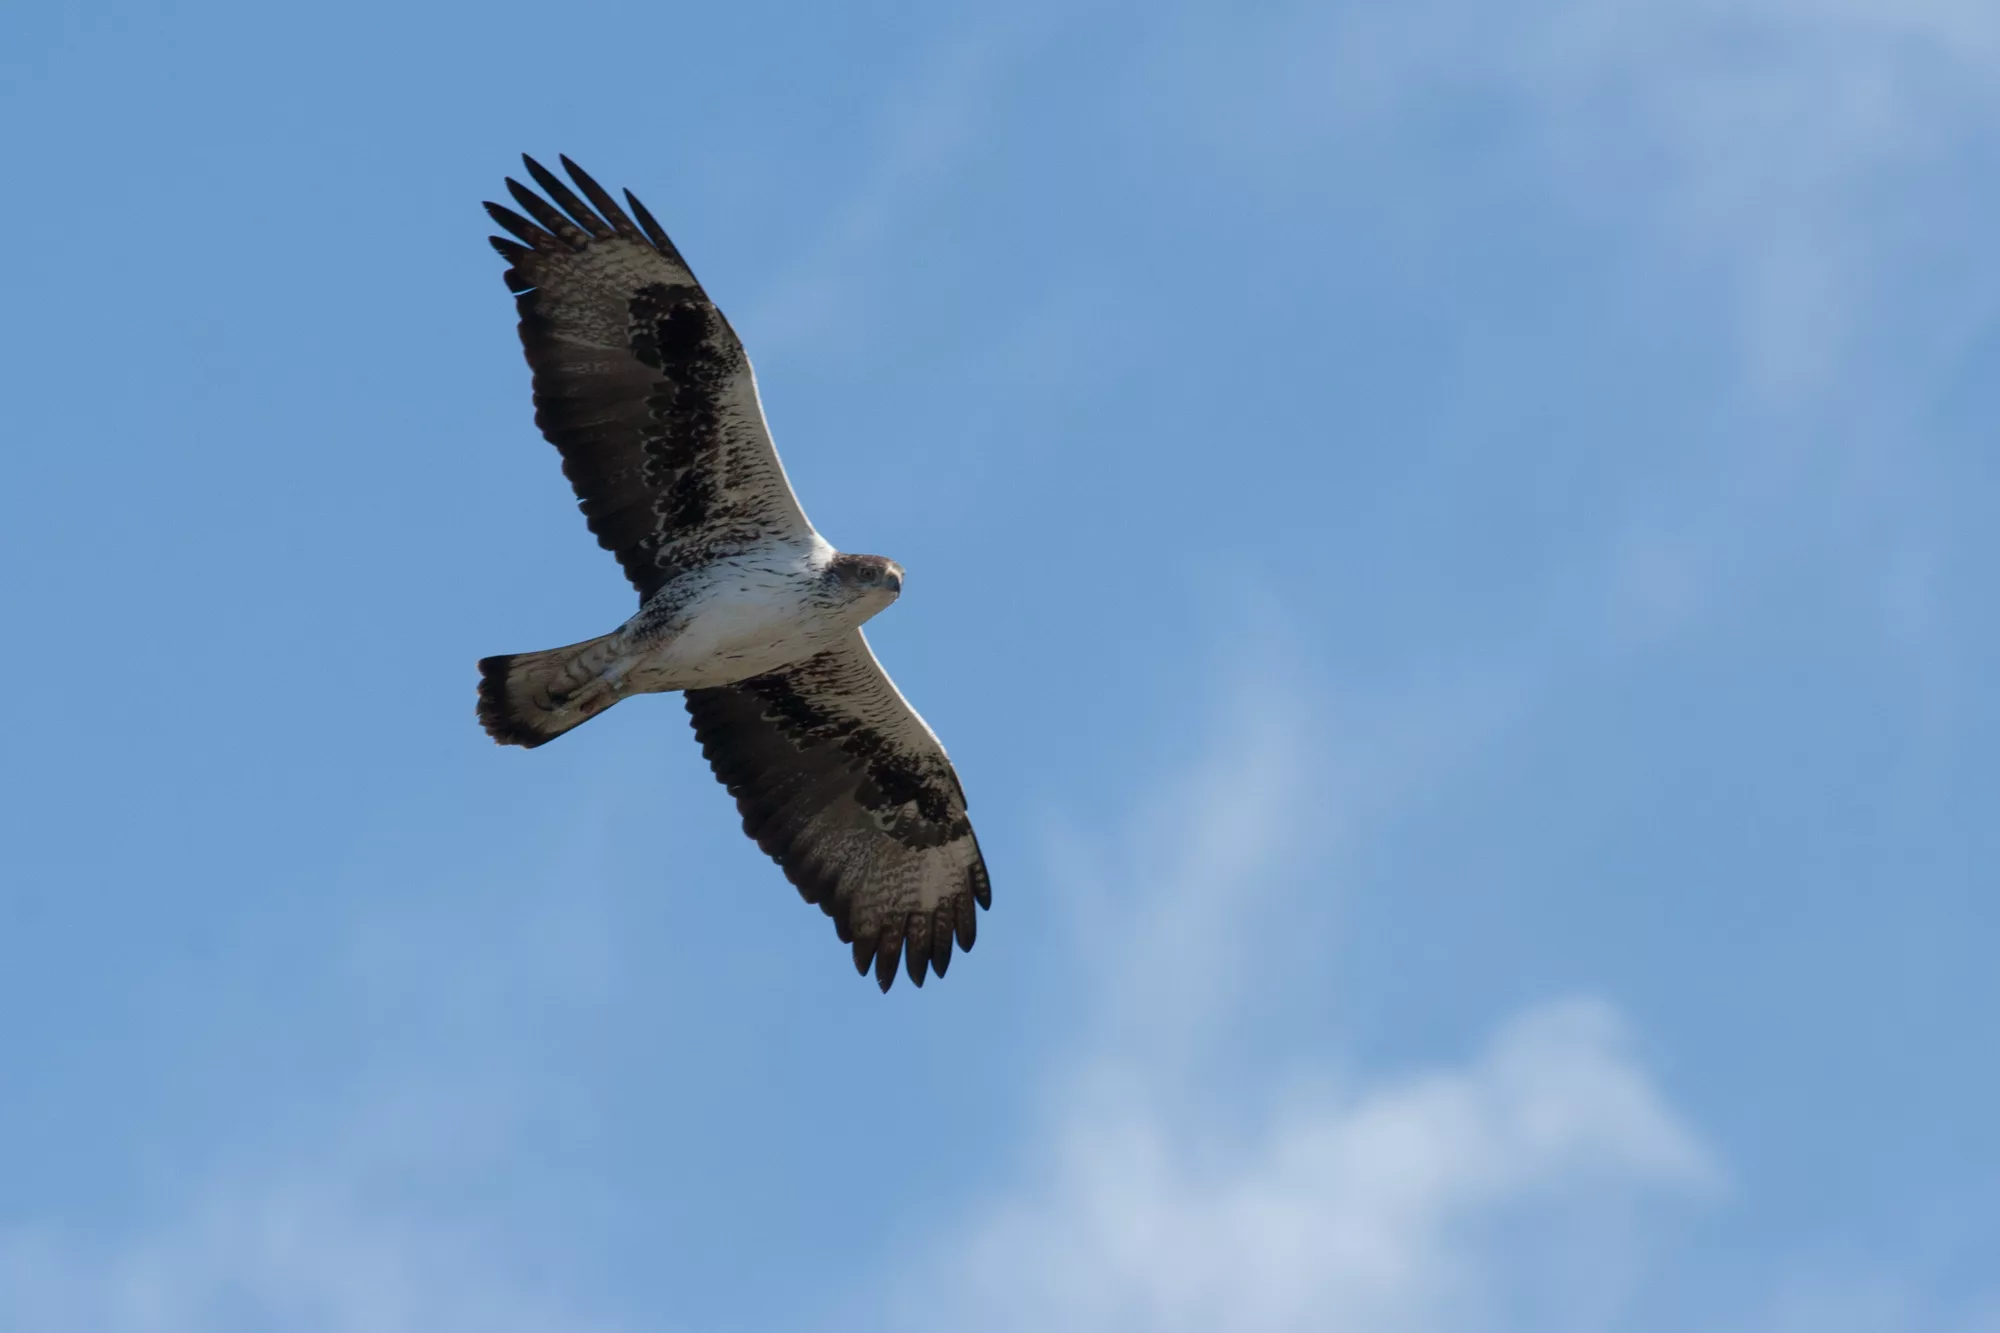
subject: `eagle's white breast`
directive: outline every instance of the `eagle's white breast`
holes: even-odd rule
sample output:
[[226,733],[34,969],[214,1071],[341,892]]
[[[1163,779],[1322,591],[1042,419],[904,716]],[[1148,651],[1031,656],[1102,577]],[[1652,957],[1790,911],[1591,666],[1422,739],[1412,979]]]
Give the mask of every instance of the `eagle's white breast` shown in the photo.
[[628,625],[636,652],[629,676],[649,688],[690,689],[736,682],[813,656],[836,644],[857,619],[843,607],[827,605],[821,587],[834,550],[815,534],[811,541],[769,543],[691,571],[664,587]]

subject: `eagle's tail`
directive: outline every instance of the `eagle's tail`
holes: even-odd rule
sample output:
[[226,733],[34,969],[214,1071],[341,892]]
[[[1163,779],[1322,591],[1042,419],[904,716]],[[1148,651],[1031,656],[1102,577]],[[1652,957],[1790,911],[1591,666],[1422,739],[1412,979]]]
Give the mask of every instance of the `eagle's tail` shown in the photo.
[[560,736],[616,703],[625,693],[617,679],[606,674],[619,655],[611,634],[591,640],[546,651],[488,657],[478,663],[481,675],[478,691],[478,718],[487,732],[498,743],[534,748]]

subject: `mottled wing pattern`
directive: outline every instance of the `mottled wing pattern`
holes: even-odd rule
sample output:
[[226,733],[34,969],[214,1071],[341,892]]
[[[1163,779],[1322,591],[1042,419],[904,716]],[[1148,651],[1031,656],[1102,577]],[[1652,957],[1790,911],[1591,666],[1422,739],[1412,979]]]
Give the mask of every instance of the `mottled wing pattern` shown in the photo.
[[778,863],[803,896],[833,918],[840,939],[851,944],[858,972],[872,968],[882,990],[890,989],[900,956],[913,983],[922,985],[928,968],[944,975],[956,944],[969,951],[976,935],[976,908],[990,907],[990,884],[955,771],[937,739],[884,673],[858,630],[841,646],[781,670],[731,686],[687,691],[686,704],[706,758],[736,801],[747,833]]
[[802,537],[812,530],[784,474],[763,417],[751,366],[739,340],[657,222],[629,191],[624,195],[638,223],[598,184],[564,156],[563,165],[588,201],[531,158],[523,160],[546,199],[509,178],[507,188],[528,217],[488,202],[488,213],[516,239],[492,237],[492,244],[511,265],[504,277],[517,299],[520,335],[532,372],[538,426],[558,450],[591,531],[614,553],[643,600],[678,573],[773,537]]

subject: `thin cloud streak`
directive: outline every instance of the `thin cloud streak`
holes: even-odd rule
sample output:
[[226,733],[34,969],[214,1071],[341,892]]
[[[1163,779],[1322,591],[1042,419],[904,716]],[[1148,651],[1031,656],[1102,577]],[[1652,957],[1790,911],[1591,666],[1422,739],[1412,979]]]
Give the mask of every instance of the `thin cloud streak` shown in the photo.
[[1191,22],[1140,74],[1198,86],[1200,119],[1181,128],[1214,148],[1211,159],[1283,187],[1346,176],[1301,167],[1347,147],[1398,143],[1456,99],[1494,108],[1504,128],[1489,151],[1519,155],[1573,207],[1655,247],[1671,271],[1710,290],[1730,308],[1750,394],[1767,410],[1797,409],[1842,386],[1843,371],[1890,336],[1905,353],[1913,340],[1945,357],[1977,329],[2000,296],[1994,276],[1976,262],[1986,249],[1981,210],[1961,207],[1982,184],[1982,155],[2000,102],[2000,10],[1951,0],[1847,0],[1832,5],[1793,0],[1651,4],[1638,0],[1541,0],[1504,9],[1472,10],[1448,0],[1397,6],[1300,6],[1243,22]]
[[1611,1007],[1588,999],[1540,1005],[1510,1020],[1467,1067],[1441,1069],[1279,1106],[1245,1134],[1205,1134],[1177,1124],[1187,1108],[1156,1102],[1140,1086],[1081,1093],[1063,1110],[1053,1145],[1022,1193],[999,1200],[970,1230],[968,1271],[980,1275],[977,1328],[1434,1330],[1538,1326],[1506,1317],[1510,1313],[1568,1316],[1560,1326],[1583,1326],[1620,1308],[1623,1290],[1596,1290],[1596,1278],[1638,1262],[1622,1249],[1578,1273],[1522,1274],[1535,1245],[1610,1227],[1662,1199],[1706,1193],[1720,1178],[1707,1153],[1664,1102],[1631,1052],[1629,1035]]
[[[1299,1043],[1284,1073],[1247,1087],[1224,1069],[1231,1047],[1250,1035],[1259,998],[1243,982],[1269,936],[1307,919],[1337,877],[1338,847],[1386,812],[1345,796],[1339,775],[1314,772],[1309,756],[1338,752],[1300,693],[1268,679],[1220,694],[1219,718],[1230,739],[1163,789],[1110,851],[1073,844],[1072,883],[1113,875],[1128,888],[1100,887],[1084,930],[1115,907],[1136,944],[1079,1027],[1089,1034],[1067,1061],[1049,1071],[1045,1113],[1013,1186],[982,1202],[943,1247],[972,1286],[970,1328],[1283,1330],[1330,1327],[1376,1332],[1586,1326],[1620,1308],[1648,1247],[1644,1224],[1662,1202],[1713,1193],[1723,1172],[1654,1087],[1615,1008],[1591,997],[1553,999],[1508,1019],[1470,1062],[1391,1077],[1352,1078],[1322,1033]],[[1559,1239],[1596,1252],[1581,1276],[1534,1258]],[[1402,767],[1435,762],[1434,747],[1418,732]],[[1428,722],[1450,709],[1412,709]]]
[[1934,526],[1949,465],[1927,424],[1937,393],[2000,309],[2000,276],[1988,241],[1995,124],[2000,124],[2000,9],[1963,0],[1702,0],[1665,6],[1636,0],[1537,0],[1502,11],[1427,0],[1410,6],[1299,6],[1237,24],[1193,23],[1159,51],[1142,76],[1195,82],[1201,119],[1180,131],[1215,144],[1210,159],[1276,190],[1353,178],[1341,163],[1404,152],[1411,136],[1449,107],[1488,108],[1494,129],[1464,165],[1528,182],[1623,267],[1632,305],[1614,315],[1675,326],[1694,319],[1727,349],[1702,429],[1688,440],[1687,463],[1707,474],[1672,501],[1641,489],[1610,536],[1600,601],[1626,647],[1642,651],[1701,628],[1745,589],[1744,571],[1774,563],[1792,547],[1834,534],[1859,569],[1884,569],[1877,632],[1908,650],[1913,699],[1926,718],[1945,709],[1967,668],[1951,628],[1978,612],[1944,605]]

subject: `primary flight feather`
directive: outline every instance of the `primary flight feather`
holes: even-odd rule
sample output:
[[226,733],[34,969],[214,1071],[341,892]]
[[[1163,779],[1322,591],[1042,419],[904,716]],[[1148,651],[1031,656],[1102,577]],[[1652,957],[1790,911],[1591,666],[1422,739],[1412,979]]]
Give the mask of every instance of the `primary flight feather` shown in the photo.
[[505,184],[522,213],[488,202],[487,212],[512,238],[492,237],[520,315],[519,333],[532,373],[537,426],[557,449],[590,529],[619,562],[640,596],[640,611],[612,632],[568,647],[482,659],[478,718],[495,741],[532,748],[553,740],[632,694],[682,690],[704,756],[735,799],[747,832],[807,899],[831,916],[858,969],[889,990],[900,962],[917,986],[975,941],[977,910],[990,905],[990,884],[955,770],[935,735],[903,698],[871,653],[859,627],[900,595],[904,570],[886,557],[839,553],[811,526],[789,484],[765,424],[752,368],[739,340],[658,223],[628,190],[625,207],[564,156],[572,187],[530,157],[523,160],[541,194],[509,178]]

